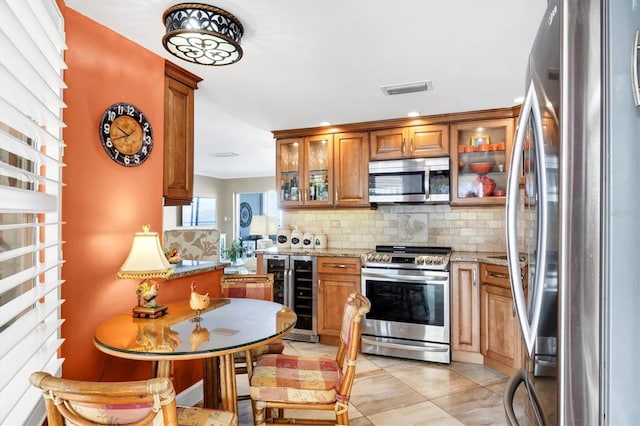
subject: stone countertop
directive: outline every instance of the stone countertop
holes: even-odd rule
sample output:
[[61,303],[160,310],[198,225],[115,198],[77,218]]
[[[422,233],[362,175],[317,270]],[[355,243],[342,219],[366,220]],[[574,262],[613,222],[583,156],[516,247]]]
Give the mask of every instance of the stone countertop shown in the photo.
[[[450,258],[451,262],[457,261],[468,262],[477,262],[498,265],[507,266],[506,252],[471,252],[453,251]],[[519,259],[521,267],[526,266],[526,258],[521,254]]]
[[199,261],[185,260],[171,265],[174,271],[174,273],[167,279],[169,280],[211,271],[222,269],[230,264],[229,262],[200,261]]
[[273,254],[288,255],[311,256],[340,257],[357,257],[372,250],[367,248],[357,249],[336,248],[318,249],[296,249],[271,247],[267,249],[255,251],[258,254],[262,254],[266,255]]

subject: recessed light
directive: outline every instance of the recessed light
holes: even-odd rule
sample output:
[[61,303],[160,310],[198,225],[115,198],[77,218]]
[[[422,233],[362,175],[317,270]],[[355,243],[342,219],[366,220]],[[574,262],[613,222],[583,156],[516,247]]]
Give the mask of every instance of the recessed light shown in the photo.
[[524,96],[520,96],[515,98],[514,97],[513,102],[516,104],[520,104],[524,102]]
[[321,123],[320,121],[320,126],[330,126],[331,124],[330,122],[326,121],[322,121]]
[[408,117],[417,117],[421,114],[420,113],[416,111],[412,111],[412,112],[407,113]]
[[215,153],[209,154],[210,156],[218,158],[235,157],[239,156],[239,154],[234,152],[217,152],[219,153]]

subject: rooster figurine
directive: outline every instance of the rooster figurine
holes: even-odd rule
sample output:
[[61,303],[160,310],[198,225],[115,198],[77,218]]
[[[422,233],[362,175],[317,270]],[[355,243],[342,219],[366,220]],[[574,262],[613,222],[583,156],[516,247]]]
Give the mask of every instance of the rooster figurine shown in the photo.
[[208,307],[210,302],[210,298],[208,294],[201,294],[197,293],[196,288],[195,281],[192,281],[191,286],[191,292],[189,304],[190,308],[196,311],[196,316],[193,321],[199,321],[201,312]]

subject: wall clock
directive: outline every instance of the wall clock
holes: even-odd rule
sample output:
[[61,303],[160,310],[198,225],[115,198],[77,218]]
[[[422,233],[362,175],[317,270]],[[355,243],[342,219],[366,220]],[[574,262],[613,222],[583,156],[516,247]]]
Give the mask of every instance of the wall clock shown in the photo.
[[147,118],[139,108],[129,103],[116,103],[106,109],[100,122],[99,133],[102,145],[111,159],[120,165],[131,167],[141,165],[149,156],[153,146],[153,137],[152,128]]
[[248,203],[244,202],[242,202],[240,206],[240,227],[246,227],[250,225],[252,218],[252,211],[251,207]]

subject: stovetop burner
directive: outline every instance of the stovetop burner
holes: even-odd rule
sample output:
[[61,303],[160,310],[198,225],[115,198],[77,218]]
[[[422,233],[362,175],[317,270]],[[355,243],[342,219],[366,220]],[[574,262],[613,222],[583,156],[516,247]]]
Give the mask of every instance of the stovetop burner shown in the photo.
[[368,267],[410,269],[439,270],[448,270],[449,260],[451,252],[451,248],[443,247],[407,246],[378,245],[374,251],[362,255],[362,261],[363,267]]

